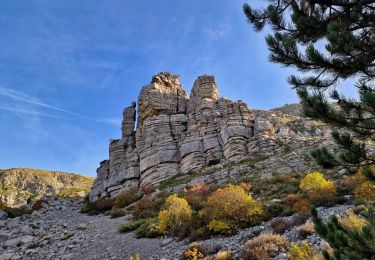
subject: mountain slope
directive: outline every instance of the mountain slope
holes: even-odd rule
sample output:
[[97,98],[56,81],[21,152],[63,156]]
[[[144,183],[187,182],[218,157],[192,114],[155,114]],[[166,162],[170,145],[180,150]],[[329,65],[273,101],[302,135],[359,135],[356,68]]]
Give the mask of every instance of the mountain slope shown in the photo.
[[84,195],[89,191],[95,178],[70,173],[24,168],[14,168],[12,169],[8,169],[0,170],[0,201],[9,206],[14,206],[26,203],[28,198],[41,196],[47,194],[55,194],[63,196],[67,196]]

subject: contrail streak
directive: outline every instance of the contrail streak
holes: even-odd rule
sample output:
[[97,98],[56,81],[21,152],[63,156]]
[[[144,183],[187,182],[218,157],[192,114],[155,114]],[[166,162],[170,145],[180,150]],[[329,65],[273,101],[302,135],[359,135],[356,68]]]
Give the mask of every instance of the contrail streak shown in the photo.
[[37,106],[49,109],[67,114],[83,119],[99,123],[108,124],[109,124],[113,125],[114,123],[109,120],[100,120],[93,118],[77,113],[68,110],[55,106],[48,104],[37,98],[28,95],[22,92],[13,90],[8,88],[5,88],[0,86],[0,96],[3,96],[11,98],[14,100],[20,101]]

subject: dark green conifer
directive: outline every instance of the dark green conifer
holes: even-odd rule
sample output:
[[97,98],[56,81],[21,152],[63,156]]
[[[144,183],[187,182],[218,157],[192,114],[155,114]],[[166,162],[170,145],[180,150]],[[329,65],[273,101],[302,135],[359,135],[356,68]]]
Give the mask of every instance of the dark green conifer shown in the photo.
[[[267,36],[266,40],[270,53],[270,60],[288,67],[294,67],[302,73],[298,76],[294,75],[290,76],[289,81],[299,96],[302,104],[302,112],[305,116],[321,120],[347,131],[334,132],[334,139],[345,151],[338,156],[334,156],[325,149],[316,150],[312,155],[325,167],[335,166],[338,162],[350,166],[354,166],[364,162],[370,165],[375,164],[375,157],[367,154],[365,143],[369,141],[375,141],[375,90],[374,86],[375,72],[375,1],[365,0],[270,0],[267,8],[260,10],[253,9],[249,4],[244,4],[244,12],[255,31],[261,31],[266,24],[271,26],[273,33]],[[358,91],[358,99],[349,98],[338,92],[337,88],[340,84],[349,79],[353,79],[357,82],[353,85]]]

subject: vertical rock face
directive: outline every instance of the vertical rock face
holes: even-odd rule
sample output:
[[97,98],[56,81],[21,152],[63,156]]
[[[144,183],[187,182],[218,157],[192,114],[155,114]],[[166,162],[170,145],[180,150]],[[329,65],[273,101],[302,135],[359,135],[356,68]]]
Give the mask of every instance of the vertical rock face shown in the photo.
[[[179,76],[164,72],[154,76],[150,84],[143,87],[138,100],[138,114],[137,127],[134,132],[136,107],[135,102],[123,112],[122,139],[111,141],[109,149],[109,160],[103,161],[97,171],[98,176],[90,194],[91,201],[106,197],[114,197],[123,192],[149,184],[156,185],[162,181],[177,174],[188,174],[207,165],[237,161],[247,157],[255,156],[259,153],[269,155],[277,143],[275,139],[299,134],[287,126],[283,117],[291,117],[278,112],[250,110],[244,102],[240,101],[234,102],[225,98],[220,98],[218,88],[213,76],[205,75],[198,77],[194,84],[189,98],[179,81]],[[308,132],[309,135],[317,134]]]
[[135,126],[136,114],[136,103],[134,102],[131,103],[133,104],[129,107],[125,108],[123,112],[122,131],[122,138],[125,138],[130,136],[133,134]]

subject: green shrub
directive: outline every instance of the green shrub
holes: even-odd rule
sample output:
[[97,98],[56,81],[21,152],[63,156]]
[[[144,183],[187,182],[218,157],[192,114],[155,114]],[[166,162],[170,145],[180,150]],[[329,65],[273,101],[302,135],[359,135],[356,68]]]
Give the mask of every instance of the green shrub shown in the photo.
[[101,199],[94,202],[89,202],[88,199],[85,199],[85,200],[82,207],[80,212],[83,213],[87,213],[91,215],[99,214],[112,209],[114,202],[114,200],[112,199]]
[[25,207],[27,206],[23,206],[19,208],[12,208],[8,207],[3,210],[8,214],[9,219],[10,218],[13,218],[32,213],[32,209]]
[[124,233],[136,230],[139,226],[143,224],[146,221],[143,219],[139,219],[137,220],[129,220],[129,221],[122,224],[120,224],[118,228],[119,232]]
[[113,202],[113,207],[122,208],[128,206],[133,203],[140,199],[142,196],[142,194],[136,190],[131,190],[129,191],[124,193],[116,197],[114,203]]
[[281,204],[279,203],[269,203],[264,206],[266,214],[266,218],[268,219],[272,219],[276,217],[279,217],[291,215],[292,213],[290,210]]
[[110,214],[111,218],[116,218],[124,216],[128,213],[128,211],[124,209],[116,208],[111,209],[109,212],[109,216]]
[[163,234],[160,230],[160,227],[159,222],[157,218],[148,218],[150,219],[146,219],[136,230],[136,233],[138,238],[142,237],[147,238],[154,238],[162,235]]

